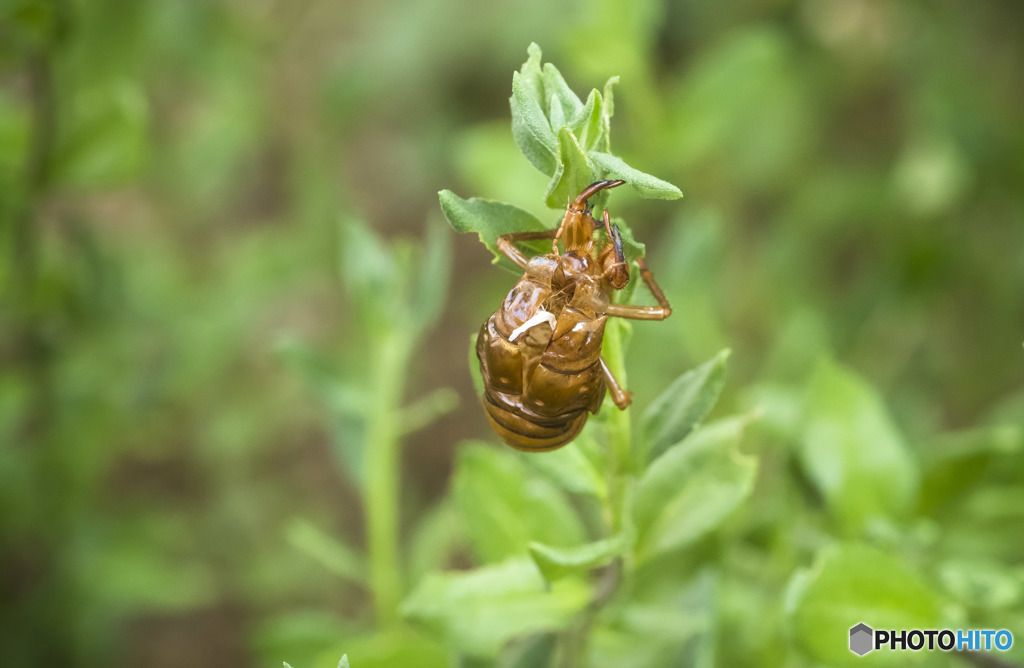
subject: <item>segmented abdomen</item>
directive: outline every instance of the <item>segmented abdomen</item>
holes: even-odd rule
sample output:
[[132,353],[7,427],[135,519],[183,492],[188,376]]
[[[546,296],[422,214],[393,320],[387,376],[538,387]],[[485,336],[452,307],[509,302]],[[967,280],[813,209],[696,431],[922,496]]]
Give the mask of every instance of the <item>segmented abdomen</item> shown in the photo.
[[521,337],[511,342],[510,335],[526,318],[520,314],[512,315],[504,306],[482,326],[477,342],[477,352],[485,387],[483,401],[486,414],[493,428],[509,446],[526,451],[546,451],[565,445],[577,436],[587,420],[588,414],[599,409],[606,390],[599,361],[605,316],[594,319],[580,318],[579,314],[564,312],[564,316],[579,319],[574,327],[558,339],[549,342],[527,374],[529,378],[524,387],[524,344]]

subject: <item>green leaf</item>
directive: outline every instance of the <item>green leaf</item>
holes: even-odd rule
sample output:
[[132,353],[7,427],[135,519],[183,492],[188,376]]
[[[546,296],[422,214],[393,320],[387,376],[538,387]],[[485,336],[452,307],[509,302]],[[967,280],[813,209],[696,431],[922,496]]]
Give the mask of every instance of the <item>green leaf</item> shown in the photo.
[[93,87],[83,86],[71,105],[71,113],[67,133],[61,137],[55,164],[58,179],[82,187],[109,187],[135,177],[144,165],[149,146],[148,125],[149,110],[146,96],[137,83],[129,80]]
[[1024,599],[1024,571],[1020,571],[1016,574],[1004,565],[989,558],[981,557],[950,559],[940,564],[938,568],[938,576],[943,588],[963,604],[978,609],[1004,609],[1016,605]]
[[575,512],[561,492],[545,480],[528,476],[522,463],[509,448],[499,450],[490,445],[471,444],[460,450],[453,484],[455,501],[461,513],[470,543],[481,560],[487,563],[498,562],[510,556],[525,556],[530,540],[562,546],[577,544],[583,541],[583,529]]
[[603,90],[603,110],[602,115],[603,133],[603,146],[599,147],[606,153],[611,153],[611,148],[610,140],[611,134],[611,119],[614,114],[614,101],[613,86],[619,83],[619,76],[612,76],[607,81]]
[[919,509],[932,515],[942,508],[958,502],[964,493],[974,488],[981,478],[994,467],[1002,465],[1011,468],[1010,458],[1019,453],[1024,442],[1024,430],[1013,424],[1000,424],[940,435],[922,450],[922,480]]
[[589,151],[588,156],[603,174],[603,178],[612,178],[621,179],[637,191],[640,196],[646,198],[671,200],[682,197],[682,193],[679,188],[667,182],[633,168],[627,164],[620,158],[611,154],[597,151]]
[[542,455],[524,454],[523,459],[530,466],[570,492],[589,495],[603,500],[607,494],[607,484],[605,479],[590,460],[581,450],[576,441],[563,447]]
[[365,579],[367,571],[365,563],[353,550],[334,537],[327,534],[306,519],[293,519],[288,525],[286,532],[287,541],[295,548],[301,551],[335,574],[352,581],[361,582]]
[[654,461],[639,482],[634,512],[638,534],[637,556],[639,560],[688,545],[721,523],[750,494],[757,471],[757,458],[739,453],[737,446],[748,418],[740,416],[713,423],[704,427]]
[[475,391],[478,398],[483,396],[485,389],[482,373],[480,369],[480,363],[476,353],[476,345],[479,334],[475,333],[470,336],[469,356],[468,359],[470,373]]
[[565,579],[547,587],[533,563],[525,558],[471,571],[429,575],[403,603],[402,610],[405,616],[443,636],[448,646],[470,656],[494,658],[508,640],[521,635],[565,628],[589,602],[590,592],[587,585],[577,579]]
[[[563,127],[558,132],[558,163],[545,194],[545,202],[550,208],[562,209],[586,187],[598,180],[594,166],[581,147],[577,139],[569,129]],[[592,203],[598,208],[601,204],[603,192],[592,197]]]
[[[812,569],[799,572],[791,579],[785,597],[785,606],[792,629],[792,636],[815,662],[825,665],[858,665],[863,659],[851,653],[848,647],[849,629],[862,622],[875,629],[925,629],[942,628],[943,618],[940,600],[919,574],[919,570],[896,556],[871,547],[852,544],[839,544],[827,547],[818,556]],[[926,655],[926,652],[879,652],[871,657],[886,657],[891,663],[902,664],[913,655]]]
[[397,292],[397,278],[399,274],[399,267],[392,249],[366,224],[356,219],[346,218],[341,221],[340,230],[341,258],[340,269],[341,277],[348,292],[365,308],[379,310],[382,302],[387,303],[387,309],[393,308],[389,301]]
[[423,246],[424,250],[418,261],[418,276],[412,288],[413,297],[410,301],[413,314],[412,320],[418,332],[428,329],[440,315],[446,296],[451,268],[451,250],[450,235],[440,222],[432,219],[428,222]]
[[430,425],[440,417],[451,412],[457,408],[459,403],[459,395],[454,389],[447,387],[436,389],[420,399],[402,409],[398,417],[401,423],[401,431],[403,435],[417,431]]
[[448,566],[451,556],[465,546],[464,527],[450,497],[446,497],[418,519],[412,531],[412,535],[407,544],[406,557],[409,580],[416,582],[429,572],[440,570]]
[[540,65],[541,53],[540,47],[533,43],[528,47],[528,58],[520,72],[513,73],[512,94],[510,100],[513,136],[521,151],[536,168],[547,175],[552,175],[555,171],[557,160],[557,140],[543,108],[547,103],[543,78]]
[[[542,77],[545,93],[550,101],[548,109],[551,129],[556,132],[565,125],[565,120],[574,119],[583,111],[584,105],[567,84],[557,68],[552,63],[545,63],[543,67],[543,73]],[[557,114],[562,119],[561,123],[556,124],[553,120]]]
[[858,530],[877,517],[904,517],[918,500],[918,471],[904,441],[889,417],[877,393],[863,380],[851,371],[829,361],[821,361],[808,386],[799,455],[801,463],[837,518],[848,527]]
[[[527,211],[508,204],[480,198],[462,199],[449,190],[441,190],[439,194],[440,203],[446,217],[453,228],[460,232],[475,232],[494,257],[493,262],[518,273],[522,273],[519,268],[497,250],[497,238],[502,235],[517,232],[551,229]],[[550,252],[550,241],[541,241],[522,244],[536,254]]]
[[499,661],[495,664],[496,668],[534,668],[538,666],[548,666],[553,665],[558,638],[556,633],[540,633],[514,640],[505,647]]
[[663,454],[667,449],[683,440],[711,412],[724,386],[726,365],[731,350],[726,349],[704,364],[683,374],[666,389],[649,407],[644,413],[642,427],[642,449],[647,462],[653,461]]
[[569,128],[585,151],[599,149],[606,128],[603,102],[600,94],[596,89],[591,91],[584,106],[570,124]]
[[534,542],[529,545],[530,554],[547,581],[552,582],[569,575],[582,575],[594,568],[606,565],[615,557],[624,553],[630,549],[636,536],[630,533],[623,532],[612,537],[587,544],[564,548],[555,547]]
[[391,668],[395,666],[447,666],[448,651],[439,643],[423,634],[404,626],[400,628],[384,629],[379,628],[367,631],[364,635],[358,635],[352,631],[335,637],[340,639],[319,653],[315,665],[324,667],[337,665],[337,657],[341,654],[346,662],[348,656],[354,657],[357,668]]

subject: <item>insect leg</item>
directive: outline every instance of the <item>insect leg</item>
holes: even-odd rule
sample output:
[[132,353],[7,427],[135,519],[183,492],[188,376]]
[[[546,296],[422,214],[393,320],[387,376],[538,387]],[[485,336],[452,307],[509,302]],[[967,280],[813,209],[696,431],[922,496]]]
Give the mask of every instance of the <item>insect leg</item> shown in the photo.
[[652,294],[659,303],[658,307],[637,306],[613,304],[607,307],[606,315],[639,320],[663,320],[671,315],[671,308],[663,292],[656,282],[644,259],[638,257],[637,262],[641,270],[641,275]]
[[497,246],[500,251],[521,268],[525,269],[529,260],[514,244],[514,242],[523,241],[533,241],[554,238],[558,230],[553,228],[552,230],[533,232],[521,232],[508,234],[499,236],[497,240]]
[[603,358],[599,358],[604,377],[611,394],[612,399],[616,406],[621,410],[625,410],[631,403],[631,394],[627,391],[623,389],[617,380],[613,375]]

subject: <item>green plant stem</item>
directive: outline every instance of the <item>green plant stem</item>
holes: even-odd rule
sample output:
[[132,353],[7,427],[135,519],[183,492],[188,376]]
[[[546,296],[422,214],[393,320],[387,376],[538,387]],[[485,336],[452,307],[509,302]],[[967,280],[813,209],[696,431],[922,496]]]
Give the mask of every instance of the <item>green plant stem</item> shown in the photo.
[[[606,423],[609,448],[608,469],[608,494],[605,504],[605,513],[609,526],[609,534],[614,535],[624,530],[629,508],[633,469],[630,411],[607,407],[610,413]],[[631,565],[631,559],[618,557],[604,571],[590,603],[572,627],[562,634],[560,642],[560,663],[563,668],[575,668],[586,663],[586,643],[593,625],[599,613],[620,587]],[[616,379],[625,387],[626,383],[622,322],[612,320],[606,327],[602,355]]]
[[[609,446],[608,487],[608,503],[610,514],[610,533],[615,534],[623,530],[628,502],[633,464],[630,410],[611,410],[607,423],[607,431]],[[628,387],[624,358],[622,323],[617,321],[611,321],[606,328],[603,351],[604,358],[612,373],[623,387]]]
[[401,332],[389,332],[378,340],[372,370],[372,392],[365,447],[366,457],[366,470],[365,515],[369,541],[370,576],[379,628],[389,628],[397,623],[401,588],[398,552],[399,445],[401,426],[396,417],[399,413],[403,390],[403,383],[411,350],[410,342]]

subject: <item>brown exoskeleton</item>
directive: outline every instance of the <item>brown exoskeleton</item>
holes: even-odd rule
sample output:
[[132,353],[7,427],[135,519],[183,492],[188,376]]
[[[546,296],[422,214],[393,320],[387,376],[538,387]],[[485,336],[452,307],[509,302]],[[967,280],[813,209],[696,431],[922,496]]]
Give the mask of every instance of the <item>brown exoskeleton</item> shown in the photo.
[[[607,316],[646,320],[663,320],[671,314],[670,306],[643,259],[637,259],[643,279],[660,306],[654,307],[611,304],[612,291],[624,289],[630,278],[617,225],[611,225],[607,209],[601,223],[592,216],[586,201],[597,192],[624,184],[621,179],[591,183],[570,203],[558,229],[510,234],[498,237],[498,249],[526,272],[481,329],[476,348],[485,387],[483,402],[491,426],[508,445],[524,451],[549,451],[569,443],[582,429],[589,414],[599,410],[608,386],[615,406],[623,410],[631,404],[631,396],[619,384],[600,355]],[[552,252],[529,259],[513,243],[552,238]],[[609,240],[601,248],[595,248],[594,231],[603,226]],[[558,239],[562,239],[566,252],[558,254]]]

